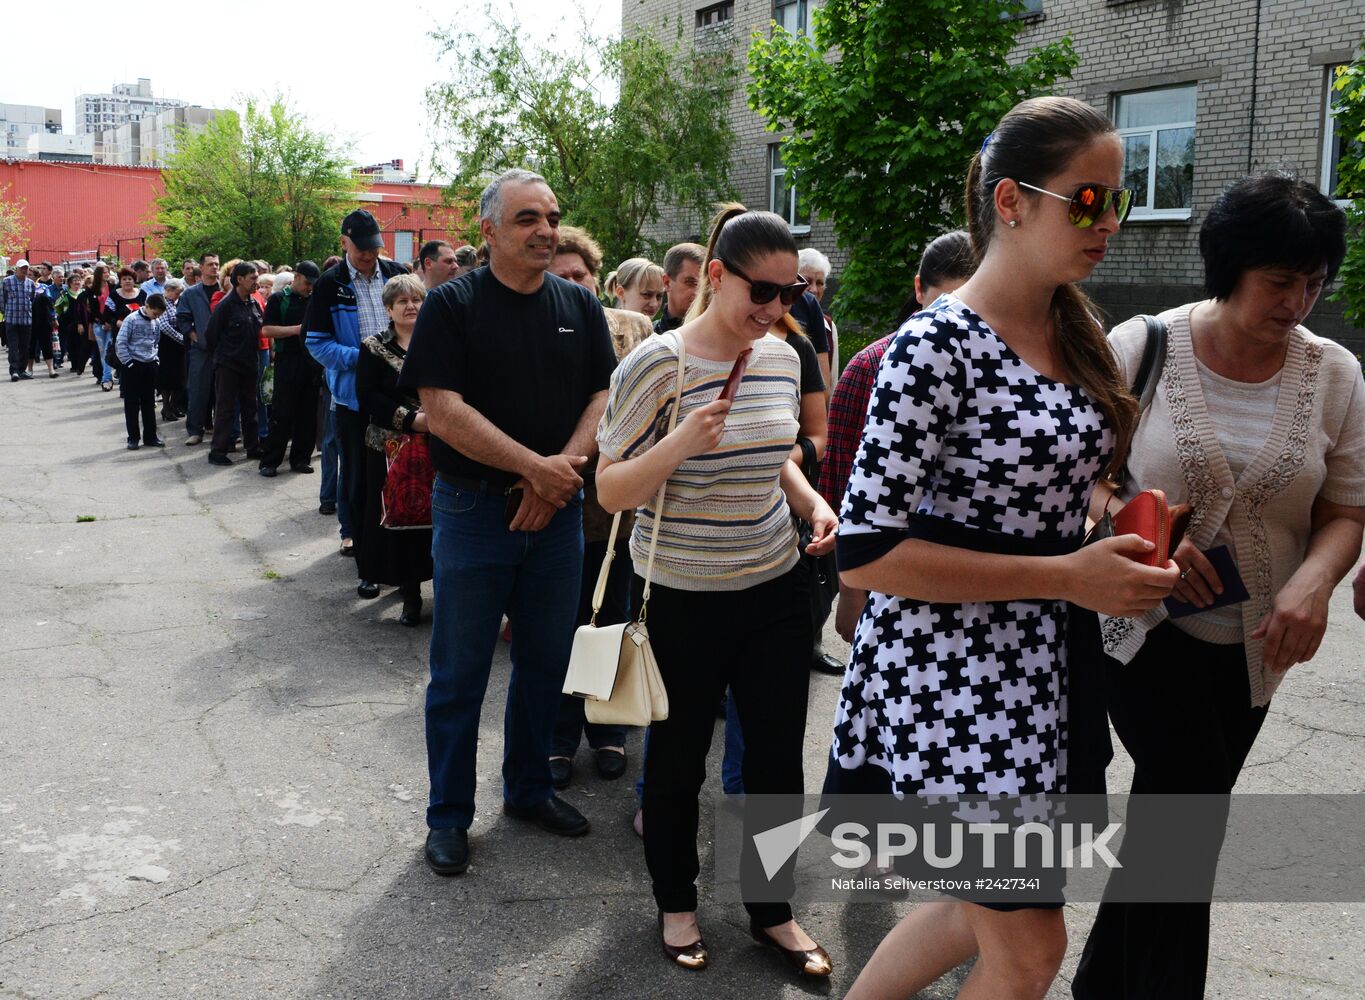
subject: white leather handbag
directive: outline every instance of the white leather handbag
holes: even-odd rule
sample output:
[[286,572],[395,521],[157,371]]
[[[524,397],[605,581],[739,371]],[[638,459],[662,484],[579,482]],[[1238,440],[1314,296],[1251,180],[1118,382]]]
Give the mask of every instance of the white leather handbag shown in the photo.
[[[668,697],[650,644],[646,623],[651,581],[668,480],[664,481],[657,495],[641,605],[635,620],[608,626],[596,626],[596,619],[603,603],[622,515],[616,513],[592,599],[592,616],[588,624],[577,628],[562,692],[585,699],[585,717],[590,723],[641,726],[668,718]],[[677,353],[677,385],[667,432],[674,430],[681,406],[686,354],[681,336],[674,334]]]

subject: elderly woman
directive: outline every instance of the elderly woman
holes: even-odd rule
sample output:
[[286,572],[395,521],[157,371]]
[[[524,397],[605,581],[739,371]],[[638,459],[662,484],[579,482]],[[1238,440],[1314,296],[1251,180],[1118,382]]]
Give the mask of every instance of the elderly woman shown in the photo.
[[[1239,180],[1218,199],[1201,226],[1200,244],[1209,299],[1163,312],[1170,343],[1156,392],[1133,437],[1123,501],[1142,489],[1161,488],[1171,503],[1187,502],[1194,510],[1186,535],[1173,556],[1183,575],[1172,596],[1194,612],[1177,618],[1163,605],[1137,619],[1108,619],[1104,624],[1107,700],[1112,723],[1135,764],[1132,792],[1229,794],[1266,716],[1271,697],[1291,666],[1313,659],[1326,629],[1330,595],[1360,554],[1365,511],[1365,390],[1359,362],[1344,347],[1310,333],[1302,324],[1343,261],[1345,220],[1340,210],[1311,185],[1274,171]],[[1096,917],[1072,990],[1078,999],[1202,997],[1208,960],[1209,903],[1139,904],[1105,901]],[[1109,338],[1125,378],[1132,381],[1147,342],[1145,323],[1133,319],[1114,330]],[[1181,829],[1182,853],[1202,867],[1211,890],[1222,830],[1198,843],[1193,823]],[[1164,835],[1130,811],[1125,853]],[[1234,571],[1250,598],[1232,604],[1238,592]]]
[[[619,779],[626,769],[625,727],[586,723],[583,699],[566,695],[562,699],[551,746],[550,767],[553,784],[562,790],[572,781],[572,760],[584,735],[595,756],[595,765],[599,776],[607,780]],[[583,512],[585,546],[577,625],[590,621],[592,596],[607,546],[612,518],[597,502],[594,478],[590,469],[584,471],[585,493]],[[602,251],[591,235],[579,227],[560,225],[557,250],[549,271],[598,295],[598,275],[602,262]],[[629,541],[633,524],[633,512],[625,512],[618,533],[616,548],[598,621],[600,625],[620,624],[628,619],[632,564],[629,552]],[[618,362],[652,334],[650,323],[643,311],[609,308],[604,310]]]
[[397,385],[417,316],[426,293],[425,284],[414,274],[399,274],[386,281],[381,300],[391,322],[386,332],[363,340],[356,370],[356,391],[362,414],[367,415],[365,481],[367,501],[363,510],[366,521],[357,553],[360,579],[399,586],[403,601],[398,623],[416,627],[422,612],[421,583],[433,579],[432,528],[387,529],[381,525],[382,496],[387,476],[386,441],[400,434],[428,434],[427,417],[418,400]]

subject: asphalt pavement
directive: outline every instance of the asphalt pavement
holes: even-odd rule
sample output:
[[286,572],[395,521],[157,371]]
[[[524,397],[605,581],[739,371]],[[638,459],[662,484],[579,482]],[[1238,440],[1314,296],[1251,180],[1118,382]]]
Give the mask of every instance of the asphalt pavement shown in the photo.
[[[234,998],[569,998],[841,996],[906,903],[806,906],[797,916],[837,963],[830,984],[805,984],[749,939],[743,907],[702,899],[701,919],[714,964],[699,975],[672,968],[660,954],[641,846],[631,828],[640,736],[631,737],[628,778],[604,783],[581,751],[574,786],[563,794],[593,821],[593,833],[576,841],[556,838],[502,816],[499,773],[508,648],[500,643],[484,711],[472,867],[459,879],[436,878],[421,861],[427,788],[422,713],[429,628],[400,628],[395,591],[369,602],[355,597],[354,563],[338,556],[336,520],[318,515],[318,475],[260,479],[252,461],[221,469],[206,464],[206,446],[186,447],[182,425],[162,430],[169,447],[126,452],[120,399],[64,372],[59,379],[0,385],[0,941],[0,995],[32,1000]],[[1365,768],[1365,624],[1353,617],[1346,585],[1337,590],[1328,636],[1315,662],[1296,668],[1277,696],[1238,790],[1272,792],[1360,792]],[[1358,998],[1365,978],[1365,906],[1357,904],[1240,904],[1215,907],[1210,998]],[[805,768],[812,791],[823,773],[838,679],[812,674]],[[1070,952],[1050,997],[1064,998],[1094,906],[1069,905]],[[952,997],[961,972],[922,995]],[[1111,787],[1126,787],[1127,761],[1110,770]],[[718,775],[721,734],[718,723],[710,773]],[[831,630],[827,647],[847,651]]]

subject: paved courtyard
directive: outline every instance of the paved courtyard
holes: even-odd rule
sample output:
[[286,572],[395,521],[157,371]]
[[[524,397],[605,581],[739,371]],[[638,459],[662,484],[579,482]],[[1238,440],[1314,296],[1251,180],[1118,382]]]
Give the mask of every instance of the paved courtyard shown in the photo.
[[[0,693],[0,995],[31,1000],[233,998],[569,998],[841,996],[905,903],[808,907],[798,915],[838,966],[829,986],[804,985],[750,941],[742,907],[703,903],[702,920],[714,966],[700,975],[674,969],[660,955],[640,843],[631,828],[640,739],[633,737],[629,778],[602,783],[583,754],[568,798],[592,820],[591,836],[567,842],[501,817],[499,771],[506,646],[500,646],[484,716],[472,866],[464,878],[438,880],[421,861],[426,780],[422,712],[428,630],[399,628],[397,595],[365,603],[354,596],[354,564],[337,556],[336,521],[317,515],[317,475],[259,479],[252,463],[215,469],[176,427],[162,430],[170,448],[126,452],[119,399],[67,374],[0,388]],[[1360,792],[1365,773],[1365,625],[1351,614],[1348,587],[1338,589],[1329,634],[1316,662],[1296,668],[1279,693],[1240,788],[1264,792]],[[1243,905],[1216,907],[1209,997],[1357,999],[1365,978],[1365,905]],[[838,681],[815,674],[806,751],[808,785],[822,774]],[[1072,947],[1052,997],[1064,998],[1094,907],[1078,903],[1067,910]],[[1113,787],[1126,787],[1125,760],[1110,771]],[[951,997],[955,982],[944,981],[925,996]]]

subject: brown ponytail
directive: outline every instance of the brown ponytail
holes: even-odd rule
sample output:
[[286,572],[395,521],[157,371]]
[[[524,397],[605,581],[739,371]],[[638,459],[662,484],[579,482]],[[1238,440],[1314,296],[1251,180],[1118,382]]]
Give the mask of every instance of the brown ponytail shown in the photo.
[[712,221],[710,234],[701,271],[701,283],[698,293],[688,311],[686,320],[691,321],[705,312],[713,295],[709,277],[709,265],[713,259],[720,258],[742,268],[753,263],[759,257],[769,253],[788,252],[795,256],[798,251],[788,225],[779,215],[764,211],[751,211],[739,202],[722,203]]
[[[1093,106],[1070,98],[1044,97],[1024,101],[1007,113],[970,161],[966,182],[965,211],[973,252],[979,263],[985,256],[998,223],[993,198],[999,181],[1009,179],[1040,185],[1063,170],[1069,160],[1097,138],[1115,133],[1114,125]],[[1052,316],[1056,333],[1058,353],[1070,376],[1094,399],[1115,436],[1115,453],[1105,473],[1112,477],[1122,469],[1138,416],[1138,407],[1120,373],[1098,318],[1098,310],[1077,285],[1068,284],[1057,287],[1052,300]]]

